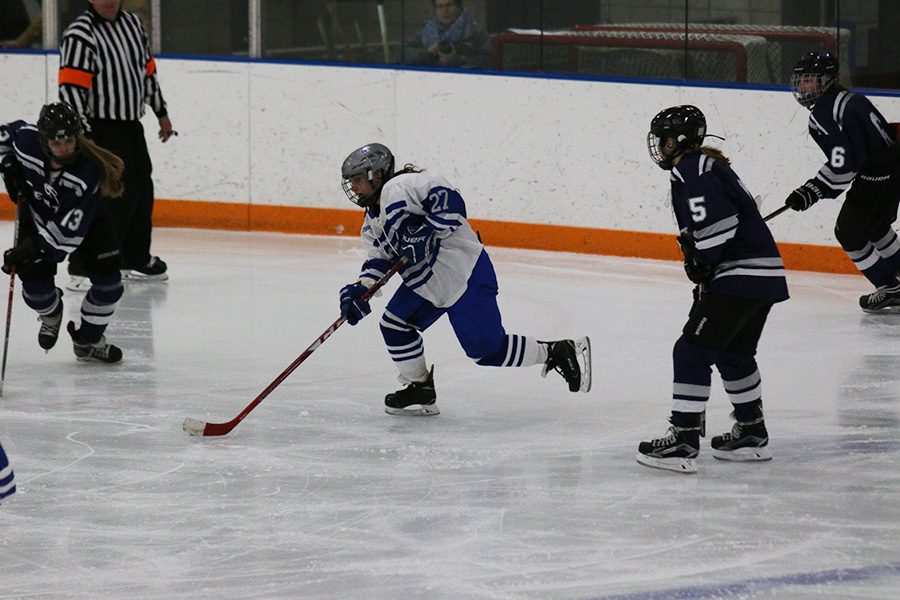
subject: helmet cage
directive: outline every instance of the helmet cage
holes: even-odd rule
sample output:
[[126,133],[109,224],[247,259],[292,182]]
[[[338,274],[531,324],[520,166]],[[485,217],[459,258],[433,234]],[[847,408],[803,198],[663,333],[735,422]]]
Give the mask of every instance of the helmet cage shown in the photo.
[[[64,165],[73,163],[78,157],[82,149],[83,132],[81,119],[73,108],[67,104],[60,102],[45,105],[42,109],[37,124],[41,148],[48,159]],[[76,144],[74,152],[69,157],[61,158],[54,156],[49,145],[50,140],[64,139],[74,136]]]
[[[342,166],[342,189],[350,201],[363,208],[368,208],[378,201],[380,194],[380,189],[375,189],[375,174],[380,170],[382,174],[381,186],[393,175],[394,167],[394,157],[388,148],[382,144],[372,143],[355,150],[345,160]],[[374,193],[362,198],[352,189],[352,179],[359,176],[365,176],[366,180],[372,184]]]
[[793,70],[790,82],[791,91],[799,104],[810,109],[818,102],[821,97],[835,82],[838,76],[838,67],[837,62],[832,54],[828,52],[821,52],[817,53],[811,52],[799,60]]
[[[689,150],[699,147],[706,135],[706,122],[705,117],[700,109],[691,105],[683,105],[666,109],[657,114],[652,121],[647,138],[648,151],[653,162],[665,170],[672,170],[674,160]],[[669,139],[673,139],[676,143],[667,154],[663,149]]]

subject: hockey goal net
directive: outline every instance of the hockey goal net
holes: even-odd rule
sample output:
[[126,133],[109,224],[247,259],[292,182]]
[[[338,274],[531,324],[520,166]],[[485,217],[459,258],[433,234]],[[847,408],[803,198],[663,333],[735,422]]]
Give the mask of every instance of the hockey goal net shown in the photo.
[[[789,84],[793,65],[807,52],[827,50],[839,58],[841,74],[849,74],[849,53],[850,31],[845,28],[827,28],[823,27],[737,24],[692,23],[687,30],[692,34],[745,35],[765,38],[766,44],[767,83],[782,84]],[[682,23],[624,23],[617,24],[575,26],[575,31],[626,31],[639,34],[646,32],[664,32],[684,34],[685,29]]]
[[659,30],[632,30],[584,29],[547,32],[531,30],[513,30],[494,36],[492,50],[493,68],[500,70],[562,72],[611,76],[719,81],[763,83],[769,81],[764,37],[735,34],[703,33],[688,34]]

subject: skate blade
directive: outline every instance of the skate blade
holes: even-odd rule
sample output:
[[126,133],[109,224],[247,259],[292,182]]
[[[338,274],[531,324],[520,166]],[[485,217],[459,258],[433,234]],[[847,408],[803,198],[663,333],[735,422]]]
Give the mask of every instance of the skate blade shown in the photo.
[[767,447],[760,447],[756,448],[750,447],[743,447],[732,451],[718,450],[713,449],[712,453],[714,458],[725,461],[740,462],[746,462],[767,461],[772,459],[772,455]]
[[900,314],[900,305],[893,306],[889,306],[883,307],[879,309],[868,309],[862,308],[863,312],[870,314]]
[[636,456],[637,462],[642,465],[653,468],[687,474],[697,473],[697,468],[694,459],[686,458],[682,458],[660,459],[648,456],[638,452]]
[[591,354],[591,347],[589,337],[586,337],[575,340],[575,345],[576,353],[579,358],[581,373],[580,391],[586,393],[590,391],[592,383]]
[[440,411],[435,403],[430,405],[412,405],[406,408],[399,408],[385,407],[385,413],[390,415],[399,416],[432,416],[439,415]]

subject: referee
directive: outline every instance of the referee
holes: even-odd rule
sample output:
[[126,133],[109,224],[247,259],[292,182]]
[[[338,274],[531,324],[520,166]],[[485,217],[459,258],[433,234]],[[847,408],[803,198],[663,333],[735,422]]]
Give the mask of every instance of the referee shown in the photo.
[[[165,143],[174,133],[157,78],[155,64],[142,23],[135,14],[122,10],[122,0],[90,0],[90,7],[64,31],[60,49],[59,98],[77,109],[85,123],[86,133],[99,145],[118,155],[125,163],[123,196],[109,203],[122,251],[124,278],[132,280],[168,280],[167,265],[159,258],[150,254],[154,194],[151,163],[141,122],[146,103],[150,105],[158,119],[160,140]],[[79,291],[89,287],[78,252],[70,257],[69,272],[73,277],[68,289]]]

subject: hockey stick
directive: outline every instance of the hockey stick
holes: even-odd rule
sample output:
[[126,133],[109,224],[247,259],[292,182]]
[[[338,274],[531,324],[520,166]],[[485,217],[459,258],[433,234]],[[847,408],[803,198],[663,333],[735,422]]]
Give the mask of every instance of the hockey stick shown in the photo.
[[[227,434],[239,423],[279,385],[346,321],[346,317],[341,316],[331,325],[296,359],[267,387],[233,419],[225,423],[209,423],[188,417],[183,421],[183,430],[193,436],[221,436]],[[376,282],[360,299],[368,300],[405,264],[405,260],[401,259],[394,264],[383,277]]]
[[787,205],[783,205],[783,206],[777,209],[768,215],[764,217],[764,221],[768,221],[784,212],[791,207]]
[[[11,325],[11,318],[14,296],[14,287],[16,271],[13,265],[10,270],[10,278],[8,304],[6,318],[4,342],[2,360],[2,369],[0,369],[0,397],[2,397],[7,362],[8,348]],[[16,206],[16,214],[14,228],[13,248],[17,245],[19,228],[19,204],[17,201]]]

